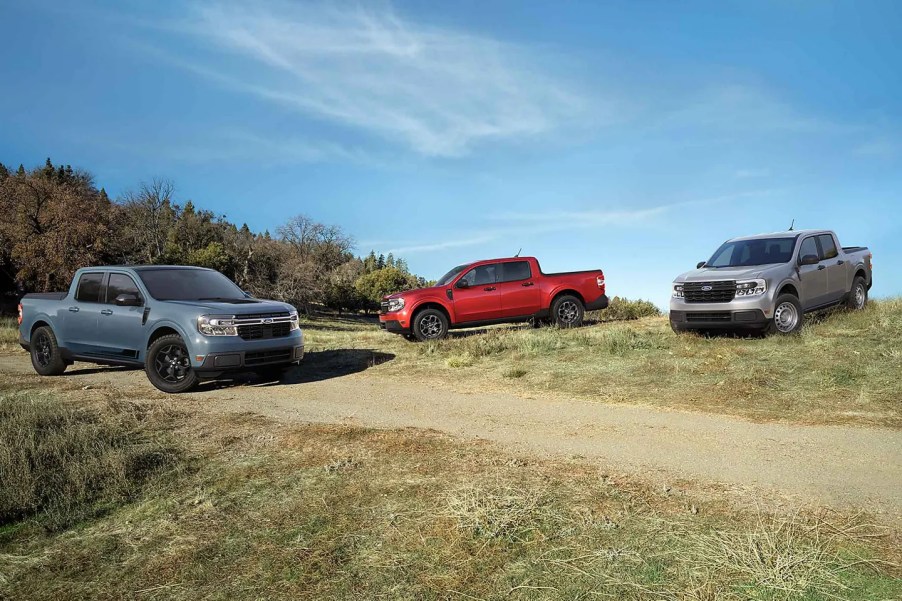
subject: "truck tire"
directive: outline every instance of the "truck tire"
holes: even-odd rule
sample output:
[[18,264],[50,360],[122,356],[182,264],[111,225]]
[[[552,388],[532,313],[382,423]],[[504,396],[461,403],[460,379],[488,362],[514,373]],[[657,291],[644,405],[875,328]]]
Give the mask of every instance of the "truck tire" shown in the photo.
[[418,341],[441,340],[447,336],[449,329],[449,322],[445,314],[436,309],[427,308],[421,311],[415,316],[412,329],[415,337]]
[[850,292],[845,306],[850,310],[856,311],[865,309],[868,299],[868,291],[864,278],[858,276],[854,278]]
[[791,294],[782,294],[776,298],[774,306],[774,316],[770,321],[766,329],[766,334],[781,334],[785,335],[794,333],[800,330],[804,322],[804,313],[800,302],[798,298]]
[[145,362],[145,370],[149,380],[158,389],[169,394],[186,392],[194,388],[198,384],[199,379],[191,364],[187,346],[180,336],[176,334],[159,337],[149,348]]
[[61,354],[56,337],[52,329],[46,325],[36,329],[30,339],[30,352],[32,365],[36,372],[43,376],[54,376],[61,375],[65,370],[67,365]]
[[570,295],[561,295],[554,300],[551,309],[551,317],[554,324],[562,328],[579,327],[582,323],[584,318],[585,310],[583,303],[577,297]]

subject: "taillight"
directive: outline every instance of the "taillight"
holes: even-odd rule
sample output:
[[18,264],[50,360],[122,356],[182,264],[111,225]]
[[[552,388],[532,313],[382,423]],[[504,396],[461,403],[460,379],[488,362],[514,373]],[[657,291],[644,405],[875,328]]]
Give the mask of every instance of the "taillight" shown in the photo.
[[23,319],[23,307],[21,303],[18,306],[18,311],[17,324],[21,326]]
[[596,281],[598,289],[599,288],[604,288],[605,284],[604,274],[603,276],[603,274],[596,277]]

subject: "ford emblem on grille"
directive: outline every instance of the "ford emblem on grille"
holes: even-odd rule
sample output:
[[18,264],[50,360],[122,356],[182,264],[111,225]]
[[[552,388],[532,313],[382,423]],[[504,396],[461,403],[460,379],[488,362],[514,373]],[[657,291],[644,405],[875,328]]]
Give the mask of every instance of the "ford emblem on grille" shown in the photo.
[[706,285],[701,287],[701,290],[705,292],[712,291],[713,289],[713,287],[709,285]]
[[265,324],[271,324],[273,323],[273,319],[271,318],[265,318],[261,321]]

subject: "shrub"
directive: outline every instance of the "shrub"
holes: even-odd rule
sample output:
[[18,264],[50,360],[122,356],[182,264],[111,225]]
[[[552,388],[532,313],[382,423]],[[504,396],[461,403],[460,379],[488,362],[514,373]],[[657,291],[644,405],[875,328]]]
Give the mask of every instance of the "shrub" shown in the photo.
[[662,315],[661,310],[655,305],[649,301],[643,300],[631,300],[615,296],[610,302],[609,306],[605,309],[599,312],[593,314],[599,321],[617,321],[634,320],[645,317],[656,317]]
[[105,506],[126,501],[138,493],[149,480],[180,463],[182,452],[151,426],[151,410],[132,403],[110,403],[102,410],[76,408],[51,397],[30,393],[15,393],[0,396],[0,526],[33,516],[41,517],[50,529],[61,528],[96,514]]

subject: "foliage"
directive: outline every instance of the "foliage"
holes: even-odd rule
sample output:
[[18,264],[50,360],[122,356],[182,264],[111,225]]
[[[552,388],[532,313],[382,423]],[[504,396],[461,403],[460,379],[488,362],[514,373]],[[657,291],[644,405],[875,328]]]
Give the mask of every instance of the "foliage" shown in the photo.
[[[348,312],[372,308],[379,299],[372,296],[376,288],[392,293],[391,282],[407,289],[423,280],[410,275],[404,260],[371,253],[364,259],[355,258],[351,252],[353,240],[337,226],[322,224],[305,215],[296,215],[276,230],[276,237],[252,232],[246,224],[239,227],[211,211],[197,208],[192,201],[177,203],[174,183],[160,179],[140,184],[112,202],[88,173],[52,164],[48,158],[45,166],[28,171],[21,167],[15,172],[0,164],[0,298],[8,309],[21,292],[66,289],[76,268],[101,264],[186,264],[218,269],[251,294],[287,301],[308,312],[317,304]],[[362,286],[371,296],[362,295],[356,281],[363,275],[383,271]]]
[[398,267],[388,266],[363,275],[356,280],[355,287],[357,291],[370,306],[378,306],[382,298],[386,295],[418,287],[418,281],[416,277]]
[[609,306],[605,309],[595,314],[600,321],[617,321],[634,320],[646,317],[653,317],[660,316],[662,313],[658,307],[649,301],[645,300],[631,300],[616,296],[611,299]]

